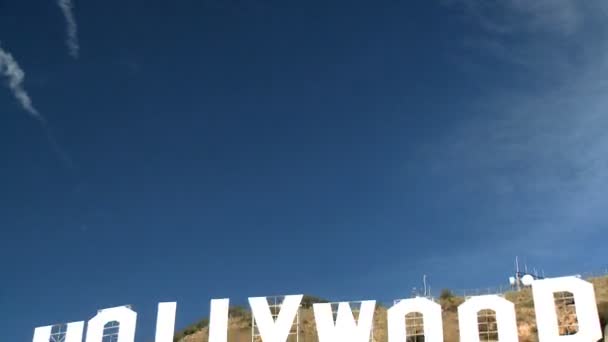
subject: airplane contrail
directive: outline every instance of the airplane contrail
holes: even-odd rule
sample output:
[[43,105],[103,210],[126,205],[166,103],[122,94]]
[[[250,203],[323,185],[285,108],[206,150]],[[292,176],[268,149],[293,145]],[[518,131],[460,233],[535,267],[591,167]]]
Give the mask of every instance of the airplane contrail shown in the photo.
[[67,37],[66,42],[69,52],[72,57],[77,59],[79,56],[79,48],[77,26],[76,20],[73,11],[74,6],[72,0],[57,0],[58,5],[62,11],[66,21],[67,29]]
[[24,80],[25,74],[11,54],[4,50],[0,44],[0,75],[1,75],[8,79],[8,86],[25,111],[29,113],[33,117],[45,125],[46,121],[44,117],[35,109],[29,96],[22,86]]
[[73,169],[74,164],[68,153],[61,147],[54,135],[47,121],[38,111],[33,105],[31,98],[25,90],[23,85],[25,74],[17,62],[10,53],[4,50],[0,43],[0,75],[7,78],[7,83],[10,90],[26,112],[40,123],[43,129],[53,151],[70,169]]

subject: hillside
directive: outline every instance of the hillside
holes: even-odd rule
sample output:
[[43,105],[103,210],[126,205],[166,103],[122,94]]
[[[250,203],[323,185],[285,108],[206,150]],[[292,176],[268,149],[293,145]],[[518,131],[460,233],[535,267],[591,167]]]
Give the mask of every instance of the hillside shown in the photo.
[[[530,289],[525,289],[519,292],[506,292],[504,297],[515,304],[518,324],[519,337],[521,342],[532,342],[537,341],[534,306]],[[464,298],[451,295],[449,291],[445,290],[437,300],[441,305],[443,310],[444,342],[459,342],[457,308],[464,300]],[[252,330],[251,325],[251,313],[247,310],[240,308],[231,308],[230,315],[228,337],[228,342],[247,342],[251,341]],[[313,313],[310,303],[322,300],[307,296],[300,313],[299,342],[318,342]],[[603,330],[608,320],[608,277],[586,279],[594,284],[601,326]],[[572,333],[576,331],[576,315],[569,305],[572,301],[565,297],[562,301],[556,299],[556,306],[562,334]],[[189,327],[176,335],[175,342],[208,342],[208,320],[205,319]],[[374,317],[373,342],[387,342],[387,308],[382,306],[378,305]],[[490,316],[486,325],[489,331],[496,325]],[[496,340],[494,336],[489,332],[482,341]],[[406,317],[408,326],[416,321],[416,317]],[[290,336],[287,342],[296,342],[295,336]],[[480,324],[480,330],[484,329]]]

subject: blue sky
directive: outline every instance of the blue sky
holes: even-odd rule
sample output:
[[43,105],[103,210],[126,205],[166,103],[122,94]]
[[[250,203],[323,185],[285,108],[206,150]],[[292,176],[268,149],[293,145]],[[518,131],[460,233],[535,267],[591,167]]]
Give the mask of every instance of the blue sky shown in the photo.
[[0,191],[1,329],[9,341],[30,341],[35,326],[88,319],[100,308],[132,303],[139,314],[138,341],[152,337],[158,301],[178,301],[178,329],[207,314],[210,299],[227,297],[244,304],[248,296],[307,293],[338,299],[390,299],[408,296],[426,272],[434,289],[484,287],[506,283],[516,254],[552,276],[605,269],[603,234],[608,218],[604,197],[608,189],[608,142],[605,92],[608,85],[608,5],[601,1],[547,0],[370,1],[288,1],[260,0],[75,2],[73,10],[50,1],[0,0],[0,97]]

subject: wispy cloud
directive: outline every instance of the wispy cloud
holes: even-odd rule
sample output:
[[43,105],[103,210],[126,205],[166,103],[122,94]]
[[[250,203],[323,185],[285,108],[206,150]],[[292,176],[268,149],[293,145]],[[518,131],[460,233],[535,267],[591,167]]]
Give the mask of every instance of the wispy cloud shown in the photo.
[[507,0],[493,1],[471,0],[445,0],[445,4],[462,7],[467,14],[477,19],[485,30],[498,34],[510,34],[520,32],[547,32],[563,34],[570,34],[576,31],[584,20],[584,5],[581,1],[573,0]]
[[[524,250],[546,258],[555,257],[556,250],[583,253],[572,245],[586,246],[591,250],[593,241],[608,224],[608,213],[605,209],[605,195],[608,191],[608,118],[606,111],[608,103],[608,2],[596,0],[583,1],[569,0],[510,0],[496,1],[474,0],[452,0],[450,5],[459,5],[478,28],[477,32],[461,38],[460,46],[468,48],[457,59],[459,63],[487,65],[487,56],[494,57],[492,68],[471,68],[468,76],[486,79],[485,93],[458,110],[465,117],[439,141],[429,142],[431,158],[426,165],[432,176],[445,190],[445,205],[450,206],[464,198],[479,201],[471,224],[491,233],[490,238],[499,235],[509,250]],[[517,73],[516,80],[503,80]]]
[[25,77],[25,73],[11,54],[3,49],[0,44],[0,75],[4,76],[7,80],[7,84],[14,96],[26,112],[40,123],[44,131],[53,152],[71,169],[74,167],[74,163],[65,149],[61,147],[54,135],[47,121],[34,106],[30,97],[25,90],[23,85]]
[[10,53],[4,50],[0,44],[0,74],[6,78],[8,86],[25,111],[29,113],[34,118],[44,123],[45,119],[40,114],[34,106],[30,97],[23,87],[23,85],[25,74],[17,62]]
[[72,0],[57,0],[58,5],[62,11],[66,21],[67,29],[67,36],[66,43],[69,50],[70,55],[75,58],[79,58],[79,51],[78,32],[76,20],[73,11],[74,6]]
[[536,71],[553,73],[555,69],[578,68],[582,59],[595,59],[599,49],[605,47],[602,42],[599,47],[597,43],[608,37],[605,24],[608,11],[608,2],[600,0],[579,1],[575,0],[504,0],[496,1],[474,0],[445,0],[453,8],[460,8],[462,15],[478,27],[475,34],[471,34],[460,42],[472,51],[490,56],[498,62],[508,63],[521,68]]

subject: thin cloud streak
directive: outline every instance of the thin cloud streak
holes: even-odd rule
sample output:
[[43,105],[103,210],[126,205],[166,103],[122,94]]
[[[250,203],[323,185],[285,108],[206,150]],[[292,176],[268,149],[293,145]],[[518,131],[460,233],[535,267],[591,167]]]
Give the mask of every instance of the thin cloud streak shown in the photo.
[[24,90],[23,85],[25,74],[19,65],[10,53],[6,51],[0,46],[0,74],[8,80],[8,86],[16,99],[17,99],[25,111],[29,113],[34,118],[43,123],[46,123],[46,121],[33,105],[32,101],[28,93]]
[[77,59],[79,56],[79,51],[78,32],[76,20],[73,11],[74,6],[72,0],[58,0],[57,4],[60,8],[65,18],[66,22],[67,37],[66,42],[69,52],[72,57]]
[[34,106],[30,97],[23,87],[23,83],[25,78],[25,73],[10,53],[6,51],[0,45],[0,75],[4,76],[7,80],[8,87],[26,112],[40,123],[43,129],[50,146],[53,151],[69,169],[74,169],[74,162],[65,149],[61,147],[54,135],[47,121]]

